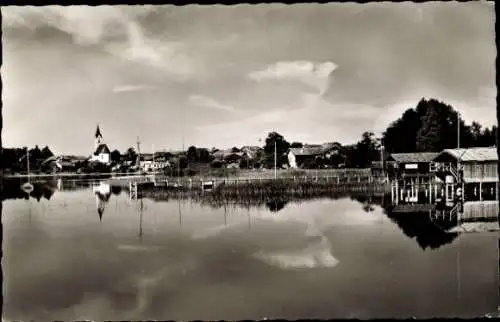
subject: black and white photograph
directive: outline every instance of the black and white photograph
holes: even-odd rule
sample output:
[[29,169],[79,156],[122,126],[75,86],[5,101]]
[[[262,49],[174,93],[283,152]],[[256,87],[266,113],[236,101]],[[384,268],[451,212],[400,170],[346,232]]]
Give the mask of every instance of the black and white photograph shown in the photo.
[[1,7],[0,209],[2,224],[2,321],[143,321],[150,320],[193,321],[241,320],[494,318],[500,316],[499,142],[496,80],[495,5],[494,1],[430,2],[367,2],[150,5],[7,5]]

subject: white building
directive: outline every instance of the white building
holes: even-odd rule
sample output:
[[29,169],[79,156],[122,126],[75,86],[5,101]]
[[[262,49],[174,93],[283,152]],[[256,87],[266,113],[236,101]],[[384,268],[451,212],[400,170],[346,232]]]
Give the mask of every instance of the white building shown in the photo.
[[161,156],[155,158],[153,154],[141,154],[139,164],[140,168],[144,170],[145,171],[158,171],[170,166],[172,165],[170,163],[165,157]]
[[104,142],[103,144],[103,138],[98,125],[95,134],[95,149],[90,159],[90,161],[98,162],[108,164],[112,161],[110,157],[111,153],[108,147]]

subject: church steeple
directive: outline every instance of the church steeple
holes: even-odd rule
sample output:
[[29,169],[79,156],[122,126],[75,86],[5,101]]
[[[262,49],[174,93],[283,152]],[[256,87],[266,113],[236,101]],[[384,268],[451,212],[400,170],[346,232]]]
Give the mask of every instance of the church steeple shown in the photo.
[[102,138],[102,136],[99,125],[98,124],[96,129],[95,136],[95,147],[99,146],[99,144],[101,144],[103,136]]

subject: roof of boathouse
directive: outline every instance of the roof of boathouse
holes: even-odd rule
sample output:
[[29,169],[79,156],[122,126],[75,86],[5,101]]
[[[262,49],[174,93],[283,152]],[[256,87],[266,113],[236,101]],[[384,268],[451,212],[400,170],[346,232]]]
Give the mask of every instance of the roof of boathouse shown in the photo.
[[456,159],[463,162],[480,161],[478,162],[485,161],[498,161],[497,147],[477,147],[475,148],[446,149],[444,150],[438,155],[440,156],[445,154],[450,155]]
[[427,152],[423,152],[421,153],[395,153],[390,155],[389,159],[391,158],[397,162],[402,163],[421,163],[430,162],[434,160],[439,154],[440,153]]

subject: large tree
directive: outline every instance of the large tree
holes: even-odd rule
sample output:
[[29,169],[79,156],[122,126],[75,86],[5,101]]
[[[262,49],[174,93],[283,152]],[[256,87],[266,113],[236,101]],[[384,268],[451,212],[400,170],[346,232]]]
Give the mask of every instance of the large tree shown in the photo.
[[265,144],[264,148],[266,163],[267,167],[274,167],[274,154],[276,148],[277,162],[277,166],[280,166],[287,162],[286,154],[290,146],[283,136],[276,132],[270,132],[265,140]]
[[110,157],[112,162],[119,162],[121,158],[121,152],[120,154],[119,150],[116,149],[111,152]]
[[127,149],[126,155],[128,160],[131,161],[136,162],[137,158],[137,153],[133,147],[131,147]]
[[422,117],[422,124],[419,130],[418,130],[416,139],[417,151],[424,152],[439,152],[441,149],[441,140],[442,130],[438,118],[438,113],[434,107],[432,107],[427,109],[427,113]]
[[188,162],[196,162],[197,160],[197,151],[195,146],[190,146],[187,151],[187,158]]

